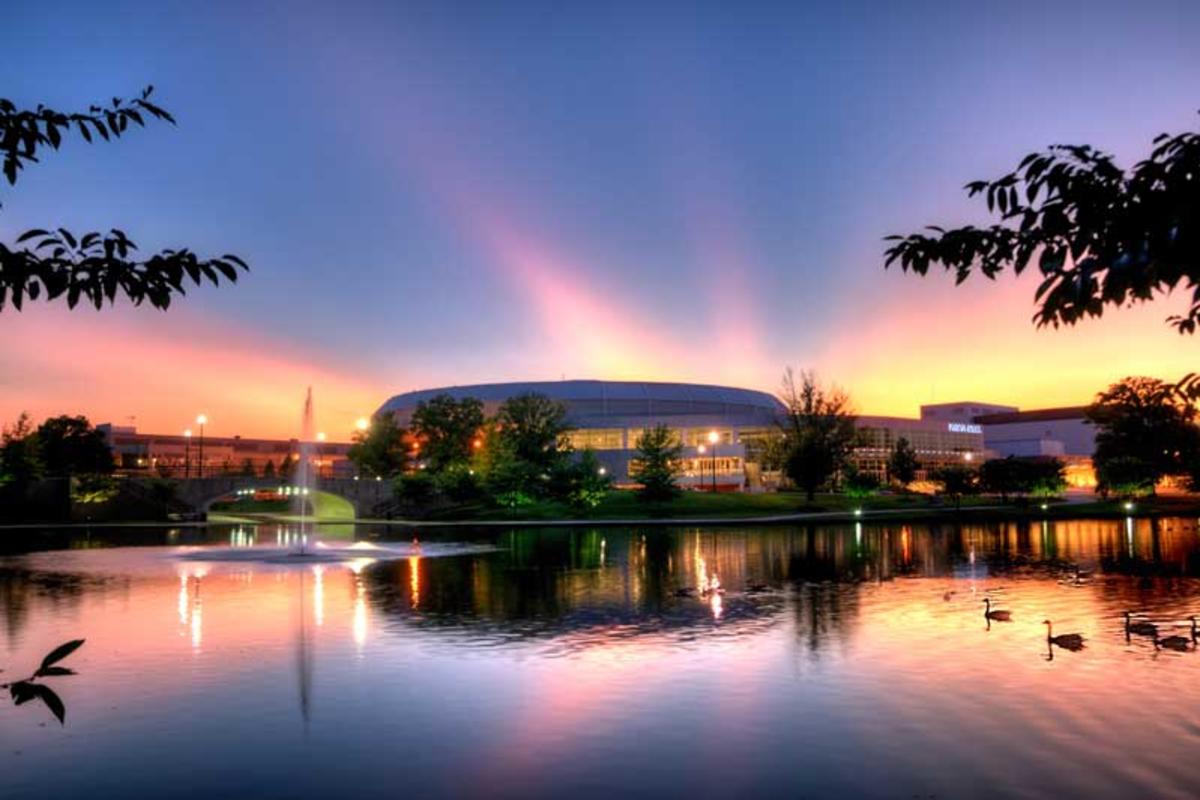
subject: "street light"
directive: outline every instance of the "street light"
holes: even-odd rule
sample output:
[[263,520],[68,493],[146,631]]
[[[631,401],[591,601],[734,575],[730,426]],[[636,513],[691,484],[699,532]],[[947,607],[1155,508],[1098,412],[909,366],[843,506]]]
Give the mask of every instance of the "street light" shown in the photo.
[[708,435],[708,440],[712,447],[712,490],[715,494],[717,490],[717,463],[716,459],[717,455],[717,447],[720,437],[716,430],[711,430]]
[[325,442],[326,438],[326,434],[323,432],[316,432],[317,466],[317,476],[322,478],[323,462],[321,444]]
[[204,455],[203,451],[204,439],[204,427],[208,420],[207,416],[202,413],[196,417],[196,422],[199,426],[198,457],[198,476],[203,479],[204,461]]
[[190,443],[192,435],[191,428],[184,430],[183,435],[185,439],[185,479],[190,477]]
[[356,428],[360,431],[365,431],[369,428],[370,422],[366,417],[359,417],[355,424]]

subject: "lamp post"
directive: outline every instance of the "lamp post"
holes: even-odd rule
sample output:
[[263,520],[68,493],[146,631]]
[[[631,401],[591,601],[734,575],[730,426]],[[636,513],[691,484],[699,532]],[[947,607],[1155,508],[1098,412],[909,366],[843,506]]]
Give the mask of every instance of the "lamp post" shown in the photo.
[[713,430],[708,433],[708,440],[712,449],[712,490],[715,494],[717,490],[717,463],[716,459],[717,453],[717,445],[720,438],[717,431]]
[[204,440],[204,427],[208,420],[206,415],[202,413],[195,419],[199,427],[198,454],[198,477],[203,478],[204,474],[204,454],[203,450]]
[[317,476],[322,478],[322,468],[323,464],[322,455],[322,444],[326,439],[326,435],[323,431],[316,434],[317,462]]
[[185,439],[185,479],[190,478],[190,443],[192,435],[191,428],[184,430],[183,435]]

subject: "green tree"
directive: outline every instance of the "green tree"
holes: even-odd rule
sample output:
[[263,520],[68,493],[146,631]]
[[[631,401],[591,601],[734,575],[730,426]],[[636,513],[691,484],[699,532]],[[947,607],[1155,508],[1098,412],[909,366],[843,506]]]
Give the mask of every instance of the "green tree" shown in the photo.
[[46,419],[37,429],[37,444],[45,475],[52,477],[71,477],[77,475],[110,474],[114,469],[114,460],[112,451],[103,433],[92,426],[86,417],[63,415]]
[[981,490],[1000,495],[1002,503],[1007,503],[1010,496],[1023,493],[1027,487],[1026,475],[1021,461],[1014,457],[1010,456],[1002,459],[991,459],[983,463],[979,469],[979,481]]
[[612,478],[601,464],[594,450],[586,447],[578,454],[578,458],[567,462],[556,482],[555,494],[563,499],[576,511],[586,512],[599,506],[611,491]]
[[287,453],[281,460],[277,470],[278,477],[285,482],[293,479],[296,473],[298,464],[298,457],[292,453]]
[[268,461],[264,464],[262,472],[262,477],[275,477],[277,473],[275,465],[273,460],[268,459]]
[[784,375],[781,399],[785,408],[785,415],[781,425],[785,440],[784,473],[804,492],[809,503],[813,500],[817,489],[824,485],[845,466],[857,435],[854,416],[848,396],[837,388],[822,388],[812,372],[801,371],[798,382],[790,367]]
[[500,505],[507,507],[526,504],[533,501],[533,493],[539,486],[538,473],[534,465],[518,457],[513,439],[502,435],[500,427],[494,422],[485,426],[482,438],[482,446],[478,449],[472,462],[477,475],[481,477],[481,484],[491,499]]
[[1135,456],[1114,456],[1096,465],[1096,473],[1099,492],[1105,496],[1114,495],[1121,498],[1130,498],[1150,495],[1154,493],[1158,478],[1155,468],[1144,460]]
[[944,466],[933,471],[931,475],[932,480],[942,485],[942,492],[953,500],[956,509],[961,508],[961,501],[964,496],[974,495],[978,493],[980,488],[977,471],[963,466]]
[[846,465],[842,472],[841,484],[842,490],[848,497],[856,499],[863,499],[877,494],[880,488],[880,482],[874,474],[860,471],[853,463]]
[[41,462],[38,450],[37,440],[29,415],[23,411],[13,426],[6,426],[0,434],[0,486],[9,485],[23,488],[38,479],[41,473]]
[[257,473],[250,457],[243,460],[240,471],[241,476],[246,477],[254,477]]
[[639,485],[636,496],[642,501],[657,502],[669,500],[678,494],[679,488],[677,483],[683,446],[678,437],[665,425],[661,424],[643,431],[636,441],[637,455],[631,464],[631,476]]
[[355,434],[353,443],[347,453],[348,459],[355,465],[359,472],[367,477],[391,478],[406,470],[409,464],[409,454],[405,441],[406,430],[398,424],[392,414],[382,414],[373,419],[367,430]]
[[452,466],[462,466],[469,462],[484,422],[483,404],[479,399],[468,397],[457,400],[447,394],[440,394],[427,401],[421,401],[414,410],[410,424],[410,431],[420,444],[422,457],[429,471],[439,473]]
[[[120,229],[76,235],[62,227],[54,230],[31,229],[18,237],[14,248],[0,242],[0,312],[9,302],[18,312],[25,301],[64,299],[72,309],[81,298],[98,309],[122,296],[136,305],[146,302],[165,310],[176,295],[184,295],[186,283],[198,285],[206,278],[216,286],[222,278],[236,282],[238,271],[248,269],[244,261],[230,254],[203,260],[187,249],[168,249],[142,260],[134,257],[137,247]],[[128,102],[114,97],[110,106],[91,106],[87,112],[65,113],[39,105],[34,109],[20,109],[10,100],[0,98],[0,156],[5,179],[12,186],[28,164],[38,162],[47,150],[57,150],[66,136],[76,132],[89,143],[97,136],[106,140],[123,136],[131,124],[143,128],[148,117],[174,124],[174,117],[151,101],[152,87],[147,87],[138,98]]]
[[902,270],[924,275],[936,263],[955,273],[960,284],[975,270],[991,279],[1007,268],[1019,275],[1035,262],[1042,277],[1035,296],[1039,306],[1034,318],[1038,326],[1072,324],[1086,317],[1098,317],[1107,309],[1152,300],[1181,287],[1192,294],[1188,312],[1168,319],[1181,333],[1192,334],[1200,320],[1200,172],[1200,132],[1156,137],[1149,157],[1127,171],[1117,165],[1112,156],[1087,145],[1054,146],[1045,152],[1028,154],[1013,171],[995,180],[974,181],[966,185],[968,196],[985,198],[989,213],[998,214],[999,222],[985,227],[967,226],[948,230],[930,225],[930,233],[886,237],[895,243],[886,250],[886,267],[898,262]]
[[1176,386],[1157,379],[1142,377],[1129,377],[1111,386],[1099,395],[1088,411],[1088,418],[1097,428],[1095,452],[1093,456],[1099,487],[1103,491],[1115,489],[1104,476],[1131,474],[1131,465],[1124,462],[1114,470],[1105,468],[1107,463],[1116,459],[1135,459],[1144,465],[1146,478],[1152,487],[1165,476],[1186,476],[1200,456],[1200,429],[1196,425],[1197,407]]
[[915,480],[920,464],[915,450],[906,437],[898,437],[888,462],[888,475],[905,489]]
[[536,393],[526,393],[506,399],[498,410],[495,422],[500,442],[510,450],[513,457],[529,466],[536,476],[548,476],[559,463],[569,455],[570,447],[565,436],[571,429],[566,420],[566,409],[564,405],[544,395]]

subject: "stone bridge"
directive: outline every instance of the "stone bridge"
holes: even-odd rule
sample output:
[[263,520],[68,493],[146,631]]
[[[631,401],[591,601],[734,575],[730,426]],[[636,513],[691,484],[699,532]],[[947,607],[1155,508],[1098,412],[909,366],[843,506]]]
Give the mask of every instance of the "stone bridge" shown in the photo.
[[[277,489],[296,484],[292,481],[279,478],[220,475],[210,477],[181,479],[177,481],[176,498],[196,510],[205,511],[214,501],[242,489]],[[332,494],[351,502],[357,517],[370,516],[378,505],[391,502],[393,498],[391,482],[371,479],[335,478],[319,478],[314,481],[313,490]]]

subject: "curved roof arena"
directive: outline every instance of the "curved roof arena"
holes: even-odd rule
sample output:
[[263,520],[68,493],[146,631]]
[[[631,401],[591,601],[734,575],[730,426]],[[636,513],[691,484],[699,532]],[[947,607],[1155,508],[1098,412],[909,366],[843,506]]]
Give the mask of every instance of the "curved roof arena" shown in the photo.
[[527,393],[540,393],[565,404],[569,423],[576,428],[632,428],[661,423],[677,426],[728,425],[751,427],[774,425],[783,409],[779,401],[768,393],[740,388],[699,384],[630,381],[564,380],[481,384],[428,389],[396,395],[382,405],[376,414],[391,413],[403,424],[407,424],[418,403],[444,393],[457,399],[473,397],[483,401],[487,414],[492,414],[505,399]]

